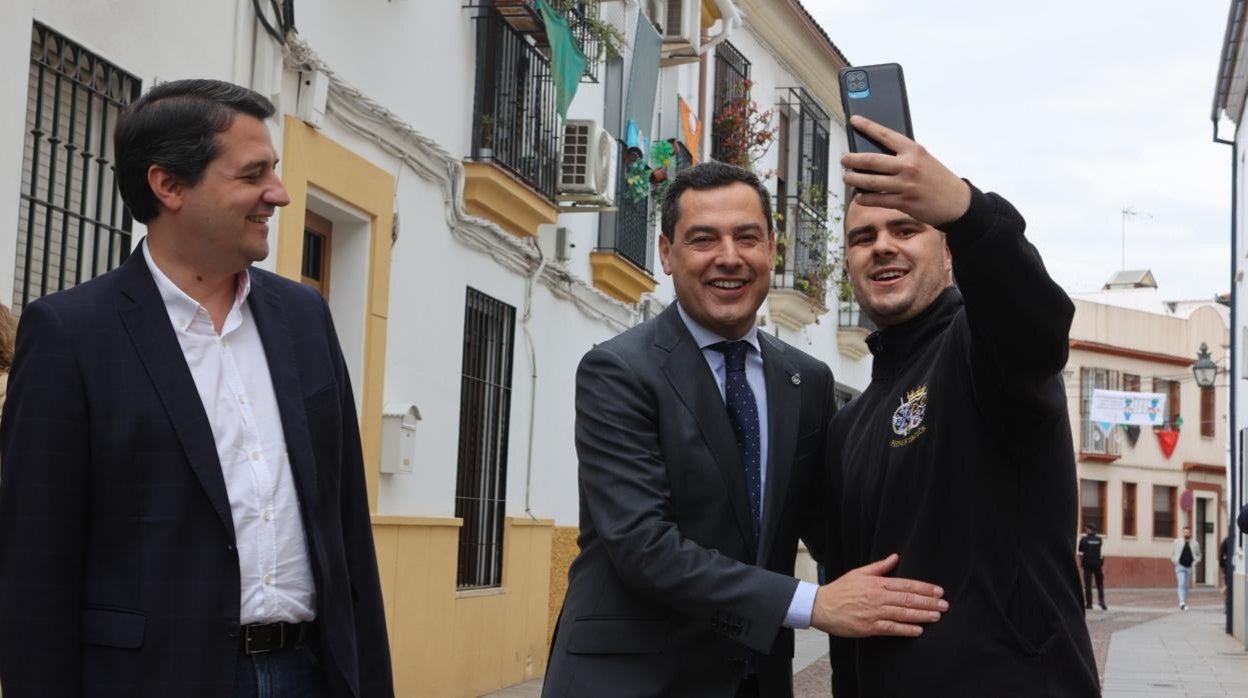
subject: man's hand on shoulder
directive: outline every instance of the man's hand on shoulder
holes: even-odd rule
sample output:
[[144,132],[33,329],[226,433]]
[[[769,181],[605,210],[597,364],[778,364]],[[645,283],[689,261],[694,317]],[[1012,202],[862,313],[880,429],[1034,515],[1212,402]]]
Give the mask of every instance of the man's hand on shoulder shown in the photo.
[[861,205],[896,209],[934,227],[959,219],[970,207],[971,193],[969,185],[946,167],[922,146],[904,135],[856,114],[850,121],[850,126],[896,154],[888,155],[873,153],[847,153],[841,157],[845,183],[867,193],[859,193],[856,202]]
[[920,581],[882,576],[897,566],[899,557],[894,554],[882,560],[860,567],[819,588],[815,600],[811,625],[831,635],[846,638],[877,636],[916,637],[922,633],[921,624],[936,622],[948,608],[948,603],[941,598],[943,591],[940,587]]

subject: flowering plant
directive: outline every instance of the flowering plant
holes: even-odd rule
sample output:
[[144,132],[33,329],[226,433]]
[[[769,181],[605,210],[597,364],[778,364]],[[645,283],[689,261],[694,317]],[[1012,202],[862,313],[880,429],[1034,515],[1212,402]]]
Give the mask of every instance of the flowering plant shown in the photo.
[[721,161],[747,169],[753,169],[753,165],[766,154],[776,137],[776,130],[770,126],[775,110],[761,110],[756,100],[750,98],[750,89],[753,83],[747,80],[740,94],[729,98],[720,104],[714,112],[714,137],[718,146],[718,157]]

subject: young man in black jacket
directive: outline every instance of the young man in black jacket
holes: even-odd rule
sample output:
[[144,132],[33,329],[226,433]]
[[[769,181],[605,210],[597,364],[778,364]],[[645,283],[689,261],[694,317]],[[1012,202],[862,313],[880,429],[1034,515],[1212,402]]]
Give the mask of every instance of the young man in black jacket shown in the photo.
[[835,514],[829,528],[833,571],[838,573],[879,557],[881,551],[900,551],[897,575],[935,582],[944,588],[950,607],[940,622],[924,627],[920,638],[833,639],[833,687],[835,696],[1098,696],[1097,672],[1083,615],[1079,575],[1069,548],[1069,533],[1076,525],[1076,475],[1066,397],[1060,374],[1067,359],[1073,304],[1046,272],[1035,249],[1023,238],[1024,220],[1007,201],[964,182],[909,138],[856,116],[850,125],[897,155],[846,154],[844,181],[857,191],[846,212],[846,267],[863,310],[882,329],[867,340],[875,358],[868,390],[836,415],[829,430],[830,495]]

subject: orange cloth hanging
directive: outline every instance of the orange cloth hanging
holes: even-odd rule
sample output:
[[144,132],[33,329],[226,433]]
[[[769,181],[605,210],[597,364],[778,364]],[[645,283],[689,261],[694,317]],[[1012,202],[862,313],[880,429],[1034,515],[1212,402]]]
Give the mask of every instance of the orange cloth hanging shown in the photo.
[[695,113],[683,97],[678,96],[678,106],[680,125],[680,130],[683,142],[690,154],[693,163],[699,163],[699,147],[701,142],[703,126]]

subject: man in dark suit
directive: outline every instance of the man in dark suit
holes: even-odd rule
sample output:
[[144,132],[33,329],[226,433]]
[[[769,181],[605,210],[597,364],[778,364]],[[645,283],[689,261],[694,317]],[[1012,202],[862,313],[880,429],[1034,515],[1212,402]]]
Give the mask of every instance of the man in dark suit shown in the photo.
[[250,266],[268,254],[268,218],[290,201],[275,170],[277,158],[264,120],[274,114],[273,104],[253,91],[218,81],[190,80],[160,84],[128,109],[115,130],[118,182],[133,217],[147,224],[148,238],[118,269],[72,289],[40,299],[24,308],[0,438],[0,677],[5,698],[80,696],[393,696],[390,664],[352,389],[327,306],[316,291]]
[[895,556],[853,571],[828,586],[815,587],[792,577],[799,535],[817,556],[821,553],[821,491],[825,428],[835,409],[833,378],[826,365],[756,328],[756,314],[768,292],[775,251],[769,195],[753,173],[721,163],[705,163],[680,174],[670,186],[663,208],[660,254],[664,270],[673,277],[678,302],[657,317],[589,351],[578,368],[576,400],[580,496],[580,553],[569,570],[569,584],[551,653],[543,695],[580,697],[707,696],[791,696],[792,628],[812,626],[847,636],[882,634],[913,636],[944,609],[940,590],[928,584],[882,577],[897,562]]

